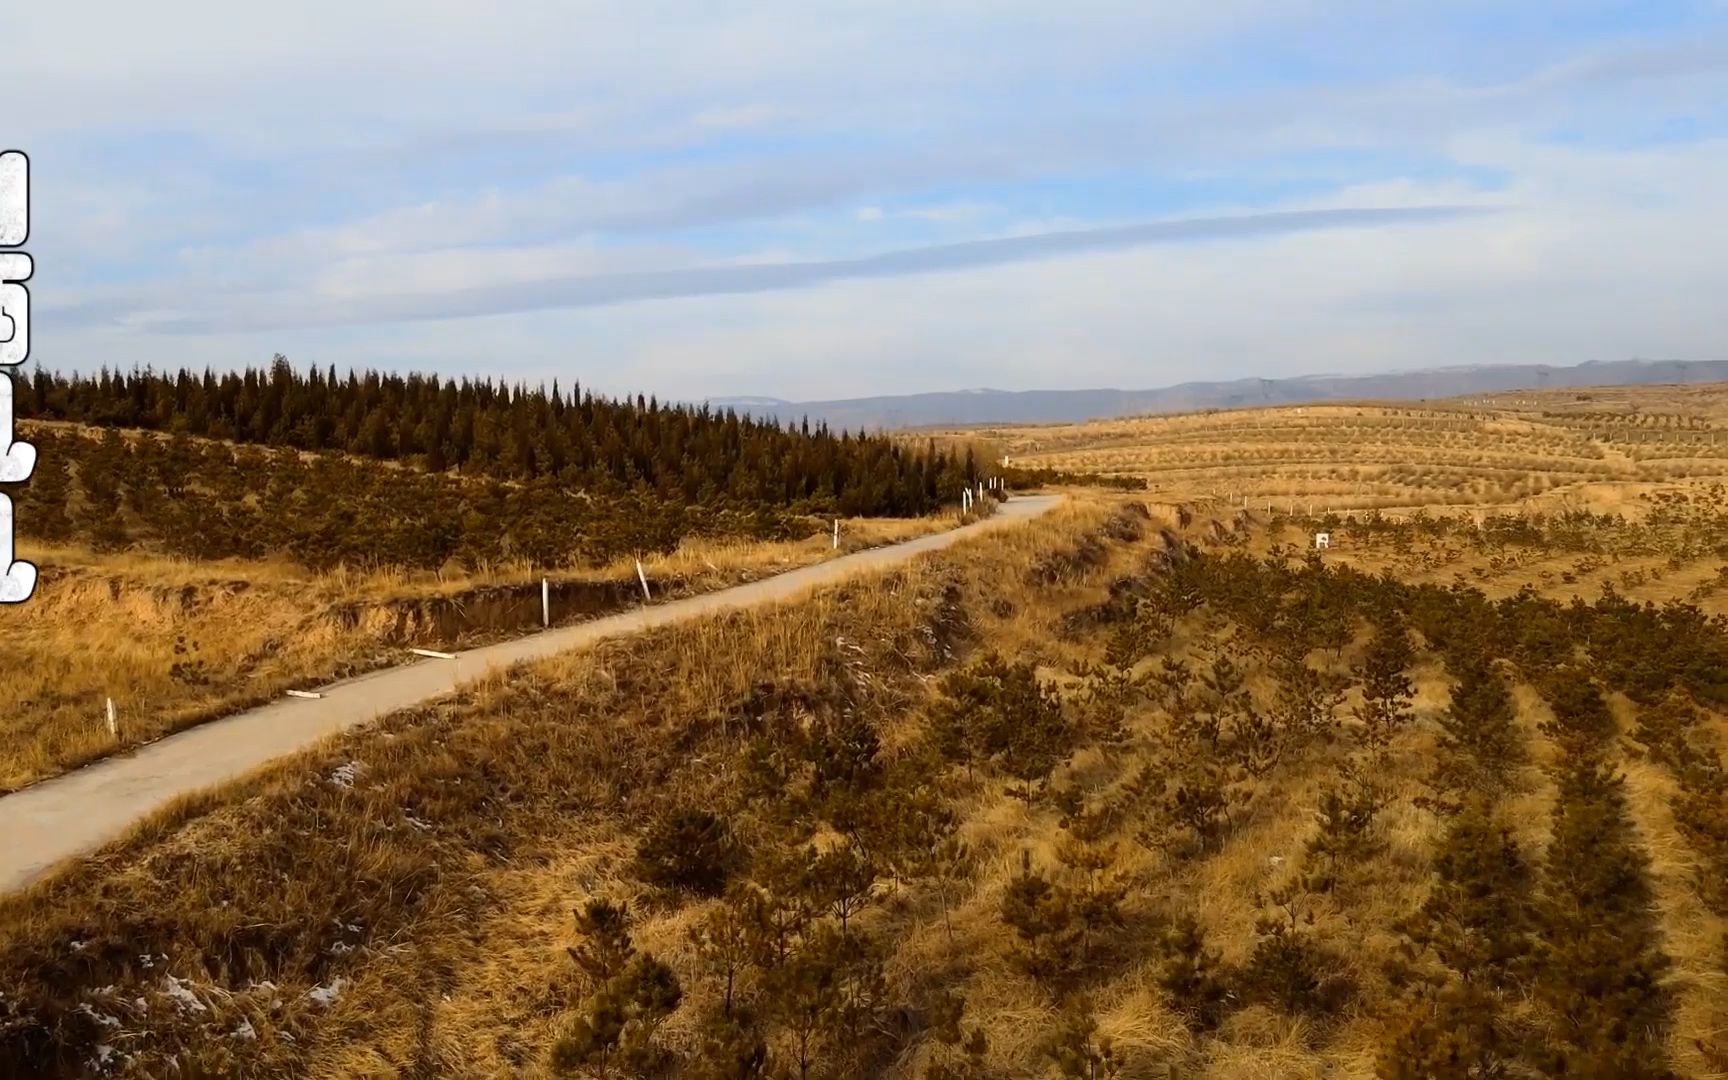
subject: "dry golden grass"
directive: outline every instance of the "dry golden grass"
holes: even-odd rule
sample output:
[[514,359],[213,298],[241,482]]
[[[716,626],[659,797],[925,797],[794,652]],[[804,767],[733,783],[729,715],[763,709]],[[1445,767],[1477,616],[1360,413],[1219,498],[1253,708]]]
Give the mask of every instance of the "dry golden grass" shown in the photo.
[[[540,570],[513,564],[441,574],[385,570],[312,573],[285,561],[201,563],[136,553],[97,556],[81,549],[47,549],[26,545],[20,553],[44,569],[33,601],[0,610],[0,650],[12,675],[0,687],[0,792],[14,789],[199,722],[280,696],[282,692],[404,661],[407,648],[464,646],[538,627]],[[856,519],[843,522],[838,551],[827,533],[796,541],[755,542],[690,539],[674,551],[643,560],[655,597],[663,599],[723,588],[846,553],[927,534],[955,524],[948,516],[917,519]],[[568,622],[641,603],[634,562],[626,559],[607,566],[553,572],[555,621]],[[110,736],[105,719],[107,698],[117,706],[119,737]]]
[[[939,665],[949,627],[941,606],[959,561],[972,594],[989,591],[997,574],[1019,574],[1058,538],[1097,522],[1095,508],[1058,510],[1050,528],[1000,533],[887,578],[828,591],[801,605],[668,630],[543,664],[475,688],[458,700],[397,717],[158,816],[104,853],[0,906],[0,939],[13,947],[0,964],[5,1003],[20,1001],[18,983],[37,962],[101,965],[103,987],[137,986],[122,1002],[111,991],[88,1000],[145,1025],[177,1023],[161,972],[189,980],[205,1005],[198,1031],[128,1043],[130,1068],[148,1076],[172,1053],[193,1050],[220,1072],[230,1053],[245,1053],[261,1074],[343,1076],[391,1074],[418,1058],[465,1076],[543,1066],[544,1050],[570,994],[568,909],[588,894],[631,896],[641,891],[624,873],[632,826],[607,808],[711,782],[691,760],[687,724],[746,692],[768,670],[787,681],[817,678],[841,638],[892,698],[920,685],[912,671]],[[504,835],[494,813],[449,801],[457,777],[489,787],[484,800],[518,804]],[[636,933],[639,945],[676,954],[684,912],[649,921]],[[342,998],[326,1011],[304,995],[340,971]],[[260,1036],[242,1047],[204,1036],[245,1022]],[[327,778],[348,761],[365,763],[353,789],[334,787]],[[370,944],[352,955],[338,951],[347,926],[358,926]],[[171,911],[156,909],[164,894],[177,896]],[[556,701],[556,717],[529,722]],[[519,1062],[517,1043],[533,1052]]]
[[[1695,485],[1648,496],[1604,492],[1591,501],[1570,501],[1539,509],[1519,508],[1445,515],[1446,529],[1431,531],[1406,526],[1420,517],[1378,513],[1271,519],[1256,534],[1252,549],[1263,552],[1278,544],[1306,548],[1317,530],[1329,533],[1328,560],[1416,584],[1469,585],[1497,599],[1527,588],[1554,599],[1593,601],[1609,590],[1640,604],[1692,603],[1711,614],[1728,616],[1728,488]],[[1376,528],[1376,517],[1397,527]]]
[[1507,506],[1548,507],[1568,499],[1598,505],[1636,492],[1728,479],[1728,388],[1716,387],[1652,387],[1500,394],[1435,403],[1351,403],[1249,409],[1022,427],[989,428],[947,437],[974,437],[997,448],[1015,466],[1145,477],[1157,498],[1303,515],[1327,510]]
[[[1035,526],[993,533],[890,574],[823,591],[802,603],[667,629],[502,675],[450,701],[387,719],[162,815],[92,859],[0,905],[0,1064],[71,1075],[98,1056],[118,1075],[160,1075],[169,1060],[205,1073],[311,1077],[549,1075],[549,1053],[588,992],[570,961],[571,909],[592,897],[630,901],[635,946],[671,966],[685,994],[655,1040],[690,1061],[721,998],[688,933],[719,901],[672,896],[643,884],[632,863],[646,825],[671,805],[724,809],[759,853],[774,844],[771,802],[740,799],[737,770],[748,735],[738,708],[758,685],[845,684],[891,760],[910,754],[925,735],[939,676],[990,649],[1029,662],[1078,704],[1107,636],[1074,615],[1096,609],[1123,576],[1147,574],[1174,532],[1204,546],[1219,535],[1205,519],[1182,527],[1175,507],[1154,515],[1140,538],[1099,541],[1118,501],[1078,498]],[[1197,1032],[1160,983],[1158,931],[1173,913],[1191,913],[1231,967],[1248,959],[1263,896],[1298,874],[1320,797],[1354,753],[1349,727],[1267,773],[1218,848],[1185,854],[1135,841],[1132,822],[1116,827],[1105,876],[1123,885],[1123,927],[1084,984],[1098,1033],[1112,1040],[1124,1077],[1373,1077],[1397,994],[1385,970],[1399,943],[1398,924],[1425,896],[1443,820],[1420,804],[1438,756],[1436,720],[1449,704],[1450,680],[1433,653],[1413,663],[1415,721],[1397,734],[1375,777],[1393,799],[1373,825],[1374,852],[1307,900],[1318,933],[1358,990],[1347,1008],[1323,1020],[1239,1002],[1215,1033]],[[883,998],[866,1062],[829,1043],[813,1076],[871,1075],[911,1080],[954,1055],[927,1030],[927,1004],[938,989],[960,993],[988,1038],[987,1076],[1054,1076],[1042,1049],[1064,1019],[1063,996],[1025,974],[1002,907],[1024,859],[1062,879],[1063,812],[996,772],[967,770],[946,789],[976,866],[945,900],[927,881],[878,882],[875,900],[852,925],[881,949]],[[1694,886],[1699,864],[1672,821],[1673,779],[1618,748],[1679,997],[1669,1053],[1683,1076],[1722,1075],[1697,1043],[1722,1030],[1722,919],[1702,904]],[[1538,727],[1552,715],[1530,687],[1516,686],[1517,728],[1531,753],[1498,793],[1506,818],[1533,863],[1549,840],[1555,748]],[[1151,745],[1180,719],[1150,699],[1128,710],[1124,746],[1085,745],[1054,771],[1051,783],[1103,801],[1122,795]],[[1139,670],[1173,656],[1202,665],[1225,650],[1239,658],[1254,700],[1269,708],[1278,683],[1257,652],[1239,649],[1243,628],[1203,610],[1180,619]],[[1363,631],[1309,661],[1342,674],[1361,662],[1368,640]],[[769,1051],[785,1066],[790,1043],[776,1032]],[[1254,534],[1229,546],[1264,550],[1270,540]]]

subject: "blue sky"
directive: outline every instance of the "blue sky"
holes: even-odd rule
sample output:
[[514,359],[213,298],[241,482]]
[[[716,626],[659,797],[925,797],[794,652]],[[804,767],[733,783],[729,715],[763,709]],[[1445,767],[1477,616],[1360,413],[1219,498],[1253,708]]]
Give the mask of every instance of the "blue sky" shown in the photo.
[[297,363],[469,373],[684,398],[746,394],[807,398],[989,386],[1013,389],[1159,385],[1188,379],[1646,357],[1728,359],[1728,43],[1728,0],[1673,2],[1332,0],[1328,3],[992,0],[467,4],[313,0],[285,9],[171,0],[158,4],[17,5],[4,16],[9,87],[0,140],[32,154],[34,355],[48,366],[243,366],[282,351]]

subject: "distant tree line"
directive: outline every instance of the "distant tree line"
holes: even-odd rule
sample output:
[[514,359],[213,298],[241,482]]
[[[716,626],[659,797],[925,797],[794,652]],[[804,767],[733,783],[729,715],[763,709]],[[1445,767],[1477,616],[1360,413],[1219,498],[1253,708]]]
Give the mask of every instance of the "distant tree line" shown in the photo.
[[18,380],[16,410],[18,417],[147,430],[304,451],[331,451],[508,481],[554,481],[563,488],[603,495],[645,492],[688,504],[770,505],[862,515],[918,515],[951,501],[981,476],[972,455],[902,445],[887,437],[739,417],[734,411],[661,403],[651,398],[604,399],[573,385],[568,391],[426,375],[297,370],[279,354],[267,368],[225,373],[140,370],[68,375],[41,370]]
[[1144,491],[1150,488],[1146,478],[1139,476],[1046,468],[1003,467],[996,470],[1011,487],[1022,489],[1050,485],[1090,486],[1125,491]]

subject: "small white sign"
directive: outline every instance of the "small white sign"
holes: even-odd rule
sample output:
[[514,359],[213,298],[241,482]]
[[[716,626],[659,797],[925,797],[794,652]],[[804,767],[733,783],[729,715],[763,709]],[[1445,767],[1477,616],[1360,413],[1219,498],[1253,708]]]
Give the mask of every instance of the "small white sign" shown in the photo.
[[1330,539],[1329,533],[1320,532],[1315,534],[1314,539],[1314,545],[1316,550],[1324,550],[1329,549]]

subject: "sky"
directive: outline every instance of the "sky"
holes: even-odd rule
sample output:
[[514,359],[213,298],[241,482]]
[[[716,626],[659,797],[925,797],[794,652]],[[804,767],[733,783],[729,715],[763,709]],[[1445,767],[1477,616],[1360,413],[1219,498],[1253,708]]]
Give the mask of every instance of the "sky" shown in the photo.
[[0,18],[8,65],[0,142],[31,155],[32,359],[55,369],[244,367],[283,353],[298,365],[431,371],[685,399],[761,394],[797,400],[966,388],[1154,387],[1187,380],[1622,358],[1728,360],[1728,0],[1371,0],[917,0],[522,2],[315,0],[271,7],[188,0],[136,3],[10,4]]

